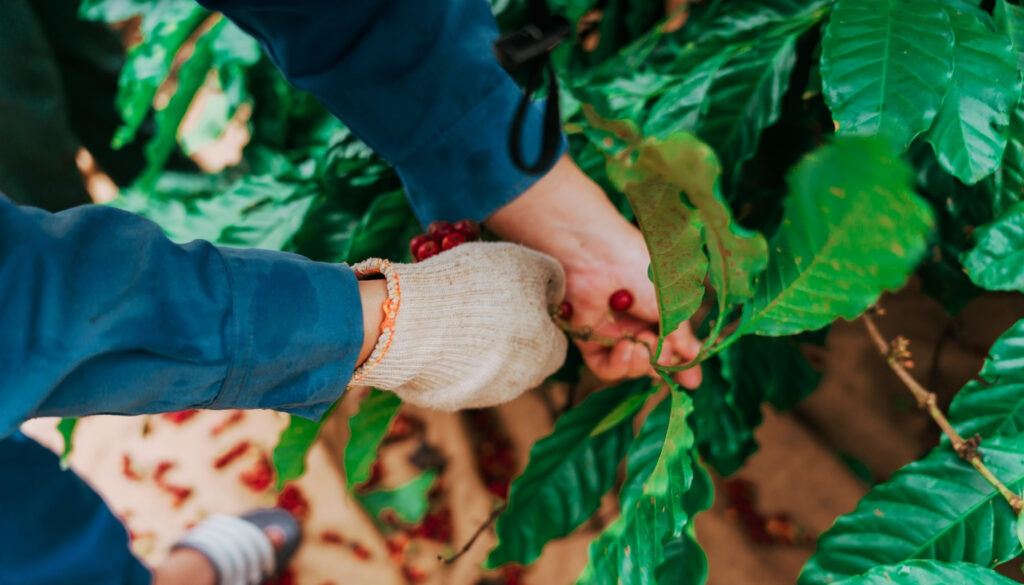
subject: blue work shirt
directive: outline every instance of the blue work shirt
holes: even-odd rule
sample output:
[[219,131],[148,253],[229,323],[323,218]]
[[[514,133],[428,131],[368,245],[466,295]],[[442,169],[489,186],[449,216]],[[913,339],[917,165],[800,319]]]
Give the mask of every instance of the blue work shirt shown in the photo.
[[[284,252],[222,248],[203,242],[173,244],[150,220],[112,208],[88,206],[54,214],[18,206],[0,196],[0,461],[3,465],[0,498],[13,512],[0,513],[0,581],[6,584],[148,583],[148,573],[128,552],[125,531],[94,492],[16,430],[21,421],[38,416],[81,416],[100,413],[136,414],[192,408],[271,408],[315,418],[340,396],[350,379],[363,339],[360,302],[355,278],[347,266],[318,263]],[[359,2],[340,0],[235,1],[205,0],[202,5],[222,12],[255,37],[293,85],[312,93],[356,134],[396,167],[419,220],[485,218],[524,191],[537,179],[513,167],[507,149],[507,133],[521,92],[494,59],[490,48],[498,33],[485,0]],[[523,144],[536,145],[541,134],[539,104],[529,119]],[[45,482],[46,490],[30,489]]]

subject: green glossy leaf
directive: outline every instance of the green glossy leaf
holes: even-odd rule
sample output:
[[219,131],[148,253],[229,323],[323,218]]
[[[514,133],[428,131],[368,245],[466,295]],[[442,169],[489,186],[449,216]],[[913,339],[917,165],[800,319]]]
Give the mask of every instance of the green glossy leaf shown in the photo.
[[703,282],[709,268],[708,258],[701,252],[701,222],[696,212],[684,204],[677,188],[661,177],[654,176],[639,182],[630,183],[624,190],[643,234],[650,254],[654,285],[657,290],[662,333],[674,331],[699,308],[705,292]]
[[162,0],[84,0],[80,3],[78,15],[80,19],[112,23],[116,23],[141,14],[145,14],[157,8]]
[[769,245],[771,256],[752,303],[747,307],[739,332],[776,336],[823,328],[838,317],[853,319],[875,302],[883,291],[901,287],[924,252],[927,235],[934,225],[931,210],[911,192],[909,170],[903,162],[893,157],[884,141],[860,137],[842,137],[805,158],[789,174],[790,196],[786,199],[782,223]]
[[686,27],[683,31],[686,40],[692,40],[699,43],[718,42],[740,43],[753,39],[788,35],[791,31],[790,26],[806,26],[818,22],[827,12],[835,0],[762,0],[755,2],[719,2],[695,3]]
[[369,493],[356,495],[357,499],[372,517],[379,519],[385,511],[391,511],[402,521],[410,524],[414,524],[420,521],[429,509],[429,500],[427,496],[436,478],[437,472],[433,470],[428,470],[415,478],[391,490],[377,490]]
[[228,20],[221,19],[195,42],[192,53],[188,59],[177,72],[177,86],[166,106],[155,111],[156,134],[146,143],[144,150],[147,162],[146,166],[137,180],[139,186],[144,189],[152,187],[170,156],[178,147],[178,129],[196,95],[205,82],[214,60],[213,46],[216,39],[227,26]]
[[698,446],[705,461],[724,477],[735,473],[758,448],[753,432],[763,421],[762,406],[768,403],[781,410],[790,408],[814,391],[822,375],[813,369],[799,350],[802,343],[823,344],[823,333],[816,333],[790,337],[744,336],[724,350],[719,356],[703,363],[703,383],[693,394],[695,410],[691,423],[697,436]]
[[824,345],[824,331],[793,337],[770,337],[746,336],[727,349],[723,357],[725,368],[724,376],[732,383],[734,393],[744,405],[747,412],[756,417],[756,424],[760,422],[760,405],[763,400],[781,411],[789,409],[808,396],[818,387],[823,373],[814,369],[800,350],[800,344]]
[[[716,157],[709,147],[691,135],[680,132],[664,140],[649,139],[640,144],[635,162],[625,162],[619,157],[611,164],[623,167],[618,173],[651,253],[654,280],[658,294],[662,333],[672,332],[698,309],[704,293],[703,280],[706,272],[717,292],[720,314],[725,314],[730,305],[741,303],[753,296],[753,279],[765,265],[767,254],[765,239],[758,233],[746,230],[733,221],[732,215],[718,188],[718,181],[721,171]],[[720,327],[725,323],[721,319],[716,326]]]
[[962,257],[964,268],[971,279],[976,285],[989,290],[1009,290],[1024,291],[1024,203],[1019,203],[1009,209],[998,219],[976,230],[976,246]]
[[1016,66],[1019,71],[1024,71],[1024,8],[1018,5],[1012,4],[1006,0],[996,0],[993,12],[993,20],[997,30],[1004,33],[1011,41],[1016,59]]
[[[993,210],[997,216],[1016,203],[1024,200],[1024,99],[1016,103],[1015,107],[1011,110],[1007,145],[1002,158],[1002,166],[994,176],[993,184]],[[1010,38],[1017,61],[1017,71],[1024,71],[1024,8],[1009,3],[1005,0],[997,0],[994,9],[994,20],[996,29]]]
[[700,61],[696,68],[679,81],[666,88],[659,98],[650,107],[643,129],[645,135],[665,139],[678,132],[695,130],[699,120],[707,111],[709,98],[708,91],[717,74],[736,50],[731,47],[727,47],[715,55]]
[[783,97],[787,92],[796,57],[796,42],[803,29],[799,29],[794,34],[778,37],[765,37],[758,42],[742,48],[724,65],[718,70],[706,94],[706,111],[698,121],[696,134],[711,145],[722,161],[726,183],[731,186],[743,162],[752,157],[757,149],[762,132],[777,121],[781,113]]
[[714,359],[702,364],[703,376],[702,384],[693,394],[695,412],[690,421],[697,438],[698,447],[704,460],[720,474],[726,476],[734,474],[757,449],[753,431],[761,421],[760,404],[763,397],[740,396],[733,385],[723,376],[719,360]]
[[305,470],[305,461],[309,451],[316,440],[321,427],[334,410],[336,403],[328,409],[320,420],[316,421],[293,415],[289,416],[289,424],[282,432],[272,454],[272,460],[277,476],[277,489],[280,490],[287,482],[301,477]]
[[[800,585],[838,582],[844,578],[859,575],[878,565],[894,564],[913,559],[933,559],[951,562],[963,561],[990,567],[1013,558],[1022,552],[1014,533],[1015,513],[999,493],[968,463],[964,461],[947,445],[940,445],[923,459],[905,466],[884,483],[873,488],[859,503],[855,511],[839,518],[831,529],[820,537],[817,550],[804,568],[799,580]],[[987,438],[981,448],[985,463],[1011,490],[1018,491],[1024,484],[1024,435]]]
[[1016,526],[1016,533],[1019,543],[1024,547],[1024,512],[1018,515]]
[[1021,96],[1021,80],[1010,42],[1004,35],[992,32],[977,16],[948,9],[949,16],[955,38],[953,75],[952,80],[939,112],[925,138],[933,147],[940,164],[949,172],[968,185],[974,184],[998,168],[1006,146],[1010,112]]
[[695,538],[689,534],[685,534],[681,537],[664,545],[664,560],[655,571],[655,582],[659,585],[702,585],[706,582],[708,574],[708,563],[706,555]]
[[929,560],[918,560],[898,564],[875,567],[863,575],[843,580],[842,585],[997,585],[1011,585],[1015,582],[1000,575],[994,571],[966,563],[945,563]]
[[[652,470],[650,466],[649,446],[631,452],[631,456],[639,456],[641,460],[626,464],[639,477],[647,474],[637,497],[634,486],[628,493],[634,493],[624,502],[623,515],[611,525],[591,544],[589,562],[578,581],[579,585],[610,585],[624,583],[635,585],[657,584],[657,574],[666,560],[666,545],[685,536],[695,508],[708,504],[709,491],[704,480],[697,481],[694,477],[704,473],[693,454],[694,438],[686,419],[694,409],[690,397],[682,391],[673,391],[671,395],[667,426],[656,427],[653,422],[644,440],[655,440],[660,436],[664,444]],[[675,562],[678,553],[675,545],[668,547],[669,562]],[[688,498],[688,492],[698,484],[701,498]],[[627,480],[627,485],[637,485],[635,480]],[[665,433],[655,432],[653,428],[663,428]],[[700,573],[701,567],[694,567],[695,575]]]
[[381,257],[399,261],[404,261],[411,258],[408,248],[408,242],[422,231],[403,190],[395,190],[375,198],[354,228],[348,250],[345,255],[348,262],[356,262],[371,257]]
[[977,379],[969,382],[957,393],[949,407],[948,420],[962,436],[969,437],[978,434],[986,438],[998,435],[1013,436],[1024,432],[1024,320],[1017,322],[1000,336],[990,349]]
[[[635,165],[635,171],[655,174],[668,180],[671,185],[684,194],[688,201],[700,214],[704,243],[710,263],[710,278],[723,306],[744,302],[753,296],[755,277],[764,268],[767,258],[766,242],[760,234],[743,228],[733,220],[731,211],[719,192],[717,183],[721,173],[721,168],[713,150],[692,135],[681,133],[659,142],[653,142],[641,149]],[[671,328],[663,331],[675,331]]]
[[525,564],[533,562],[549,540],[566,536],[588,519],[598,507],[602,496],[613,486],[619,461],[626,453],[633,436],[631,417],[599,435],[592,436],[592,431],[623,401],[637,394],[647,395],[652,389],[650,379],[639,379],[596,393],[561,417],[550,435],[537,442],[532,449],[526,469],[511,484],[508,507],[498,519],[495,528],[499,542],[487,558],[487,566],[494,567],[510,562]]
[[360,402],[358,411],[349,418],[350,438],[344,449],[344,471],[349,491],[366,481],[370,476],[372,464],[377,457],[378,448],[386,435],[391,422],[401,406],[401,399],[393,392],[371,389],[368,395]]
[[928,128],[937,114],[951,79],[954,40],[946,11],[938,5],[924,0],[839,0],[835,5],[822,44],[821,71],[825,100],[832,113],[839,134],[885,135],[905,149],[914,137]]
[[[191,0],[167,0],[148,4],[145,10],[140,32],[143,38],[142,42],[130,49],[120,75],[116,105],[124,121],[124,126],[118,129],[112,142],[115,149],[133,140],[138,129],[151,109],[158,90],[170,73],[175,56],[191,35],[211,13]],[[87,14],[96,14],[84,8]]]
[[622,509],[631,509],[642,496],[645,482],[653,472],[660,457],[668,427],[671,413],[671,397],[664,397],[645,419],[631,445],[626,457],[626,478],[619,495]]
[[73,448],[73,434],[79,420],[78,418],[62,418],[57,425],[57,429],[63,439],[63,448],[60,457],[60,465],[62,469],[67,469],[69,464],[69,458]]

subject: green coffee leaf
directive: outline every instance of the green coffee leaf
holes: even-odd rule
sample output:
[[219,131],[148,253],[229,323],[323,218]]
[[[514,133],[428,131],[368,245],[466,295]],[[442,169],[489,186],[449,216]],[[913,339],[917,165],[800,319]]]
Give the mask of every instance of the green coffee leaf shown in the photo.
[[942,167],[968,185],[974,184],[997,169],[1000,165],[1006,145],[1011,112],[1021,95],[1021,80],[1010,42],[1004,35],[992,32],[977,16],[947,9],[955,39],[953,55],[953,73],[952,80],[939,112],[925,138],[931,144]]
[[710,278],[723,306],[744,302],[753,296],[755,276],[764,268],[767,257],[766,242],[760,234],[743,228],[733,220],[731,211],[719,192],[717,183],[721,173],[721,168],[713,150],[690,134],[677,134],[663,141],[649,142],[640,150],[633,172],[650,173],[662,177],[686,197],[689,203],[699,212],[702,222],[703,238],[710,264]]
[[401,406],[401,400],[393,392],[371,389],[369,393],[360,403],[358,411],[349,418],[350,438],[345,447],[343,456],[345,477],[349,492],[370,477],[371,467],[376,458],[379,447],[386,435],[391,422]]
[[[142,123],[151,109],[158,90],[170,73],[176,54],[198,27],[211,13],[191,0],[168,0],[149,3],[144,7],[139,5],[141,12],[144,16],[140,30],[143,40],[129,50],[119,78],[116,106],[124,121],[124,126],[118,129],[112,141],[113,147],[118,148],[132,141]],[[88,16],[99,16],[99,9],[83,6],[82,10]],[[120,15],[131,10],[125,9],[116,11]]]
[[1016,527],[1016,532],[1019,543],[1024,547],[1024,512],[1018,515]]
[[[932,559],[950,562],[962,561],[988,567],[1010,560],[1021,553],[1021,546],[1015,534],[1016,515],[999,493],[968,463],[960,458],[946,443],[936,448],[923,459],[909,464],[897,472],[887,481],[873,488],[860,502],[852,513],[840,517],[832,527],[820,537],[817,550],[804,568],[799,580],[800,585],[835,582],[865,573],[876,566],[900,563],[914,559]],[[980,449],[987,467],[1013,491],[1019,491],[1024,484],[1024,434],[986,438]]]
[[963,437],[970,437],[978,433],[985,438],[1001,435],[1012,436],[1024,433],[1024,356],[1024,320],[1017,322],[1001,335],[992,346],[976,380],[971,380],[957,393],[949,407],[948,420]]
[[842,585],[951,585],[955,584],[990,585],[1011,585],[1015,582],[1000,575],[994,571],[966,563],[946,563],[930,560],[914,560],[898,564],[875,567],[863,574],[842,581]]
[[60,457],[60,464],[62,469],[67,469],[69,464],[69,458],[73,449],[73,434],[79,420],[78,418],[63,418],[57,423],[57,428],[63,439],[63,448]]
[[884,141],[860,137],[842,137],[805,158],[789,174],[790,196],[786,199],[782,223],[770,243],[771,255],[752,302],[747,306],[739,332],[775,336],[820,329],[839,317],[852,319],[872,305],[883,291],[901,287],[924,252],[927,235],[934,225],[931,210],[911,191],[909,170],[903,162],[893,157]]
[[305,471],[305,462],[309,451],[316,440],[321,427],[334,410],[336,403],[328,409],[320,420],[316,421],[293,415],[290,416],[288,425],[282,432],[272,455],[272,460],[277,476],[277,489],[279,490],[288,482],[302,476]]
[[[1017,101],[1010,113],[1007,145],[1002,158],[1002,165],[993,178],[993,210],[997,216],[1024,198],[1024,101]],[[1005,0],[997,0],[994,9],[994,21],[996,30],[1006,35],[1011,41],[1018,71],[1024,71],[1024,8],[1011,4]]]
[[[526,469],[512,482],[507,510],[498,519],[495,528],[499,541],[488,557],[487,566],[494,567],[510,562],[529,564],[537,558],[547,541],[566,536],[590,517],[597,508],[601,498],[614,484],[617,468],[632,439],[632,414],[601,434],[593,435],[594,429],[623,402],[636,395],[648,395],[652,389],[650,379],[637,379],[596,393],[561,417],[550,435],[537,442],[532,449]],[[635,411],[642,403],[633,401]]]
[[755,154],[762,132],[777,121],[781,115],[783,98],[788,89],[796,58],[796,41],[804,29],[800,28],[793,34],[777,37],[766,37],[737,51],[736,55],[718,69],[705,97],[706,108],[698,123],[696,133],[714,149],[722,161],[726,183],[731,187],[742,163]]
[[1024,203],[1019,203],[1006,210],[1002,216],[975,231],[976,244],[974,248],[964,255],[961,260],[968,275],[976,285],[989,290],[1024,291]]
[[[657,418],[644,421],[647,428],[638,438],[647,443],[632,450],[627,467],[636,479],[628,479],[623,499],[623,515],[611,525],[591,544],[589,561],[577,585],[655,584],[658,572],[665,573],[664,563],[677,564],[681,553],[672,542],[684,537],[694,513],[710,504],[709,481],[695,479],[704,473],[693,453],[694,437],[686,420],[694,408],[688,394],[681,391],[672,391],[668,407],[660,405],[656,408]],[[660,440],[662,444],[660,454],[652,466],[651,448]],[[707,569],[696,565],[692,570],[695,577]],[[703,558],[695,555],[689,559]]]
[[822,42],[821,71],[824,96],[840,135],[861,134],[886,136],[905,149],[913,138],[928,128],[938,113],[952,76],[954,38],[946,11],[938,5],[926,0],[839,0],[835,5]]
[[436,470],[428,470],[411,480],[393,489],[387,490],[377,490],[363,494],[357,494],[356,498],[372,517],[380,519],[382,514],[387,511],[393,512],[398,519],[409,524],[415,524],[421,520],[429,509],[429,501],[428,494],[437,476]]

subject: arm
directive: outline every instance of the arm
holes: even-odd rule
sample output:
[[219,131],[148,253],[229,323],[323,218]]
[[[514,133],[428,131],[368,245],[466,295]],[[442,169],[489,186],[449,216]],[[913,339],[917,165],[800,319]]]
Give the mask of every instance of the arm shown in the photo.
[[[291,83],[312,93],[362,139],[397,168],[419,220],[474,218],[482,221],[502,237],[550,254],[565,266],[568,299],[576,308],[575,323],[590,325],[603,335],[616,336],[628,332],[648,341],[656,337],[658,313],[653,286],[647,278],[648,252],[639,231],[620,216],[599,188],[566,157],[541,178],[523,174],[512,166],[506,138],[521,92],[492,56],[491,43],[499,36],[487,2],[480,0],[439,0],[426,5],[412,0],[355,3],[333,0],[199,0],[208,8],[221,11],[257,38]],[[645,350],[627,341],[611,349],[595,344],[580,344],[588,365],[603,379],[638,376],[650,370]],[[686,324],[670,337],[664,360],[692,359],[698,347]],[[637,300],[629,315],[610,320],[607,309],[607,296],[619,288],[631,288]],[[537,148],[542,116],[538,105],[527,124],[524,146]],[[699,383],[700,373],[697,369],[680,374],[679,380],[690,387]],[[528,161],[537,153],[525,152]]]
[[0,365],[0,437],[31,416],[158,412],[194,408],[273,408],[316,417],[340,395],[358,362],[364,340],[359,285],[348,267],[316,263],[288,253],[221,248],[199,241],[179,246],[169,241],[155,224],[143,218],[111,208],[83,207],[56,214],[16,206],[0,195]]
[[[198,0],[209,9],[220,11],[262,42],[265,51],[292,84],[313,94],[360,138],[397,168],[415,213],[424,224],[436,219],[483,219],[527,189],[538,179],[514,168],[508,152],[508,133],[521,91],[495,60],[490,46],[499,34],[486,0],[436,0],[426,3],[415,0],[368,1],[322,0]],[[540,138],[542,112],[538,104],[528,121],[524,142],[527,160],[533,160]]]

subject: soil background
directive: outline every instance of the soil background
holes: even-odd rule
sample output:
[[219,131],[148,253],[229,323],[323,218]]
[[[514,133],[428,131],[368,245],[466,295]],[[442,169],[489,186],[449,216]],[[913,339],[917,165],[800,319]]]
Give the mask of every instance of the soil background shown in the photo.
[[[484,571],[479,567],[496,540],[489,529],[452,565],[439,561],[461,548],[501,501],[491,483],[493,473],[482,473],[482,445],[505,442],[513,472],[525,466],[532,443],[549,433],[567,397],[564,387],[542,387],[498,408],[466,413],[436,413],[405,406],[400,413],[404,426],[382,449],[378,487],[395,487],[415,475],[423,466],[444,465],[432,498],[427,528],[397,530],[374,522],[348,492],[341,469],[341,452],[349,438],[347,420],[364,391],[352,389],[325,427],[320,441],[309,456],[306,475],[296,483],[307,502],[304,545],[285,581],[305,585],[380,585],[407,583],[467,585],[559,585],[572,583],[586,562],[588,542],[617,515],[615,494],[609,494],[594,519],[567,538],[547,545],[540,560],[522,570]],[[937,444],[938,432],[872,347],[861,322],[836,322],[824,348],[808,357],[825,371],[819,389],[789,413],[765,409],[765,421],[755,434],[761,449],[731,478],[716,477],[715,505],[696,519],[697,534],[710,560],[710,585],[741,583],[791,585],[814,548],[814,541],[839,515],[850,511],[870,486]],[[71,467],[93,484],[130,528],[135,553],[149,563],[159,562],[175,539],[191,524],[212,513],[234,513],[275,503],[274,489],[254,490],[240,479],[246,473],[258,475],[287,417],[269,411],[204,411],[179,422],[163,416],[88,418],[77,429]],[[1024,298],[990,293],[952,317],[912,286],[882,300],[887,313],[878,320],[885,336],[903,335],[910,340],[916,378],[940,395],[943,406],[978,370],[991,344],[1002,331],[1024,315]],[[26,431],[57,451],[63,445],[51,419],[28,422]],[[242,441],[249,445],[237,458],[217,470],[215,461]],[[1005,564],[1002,573],[1020,577],[1020,559]],[[192,491],[179,505],[167,484]]]

